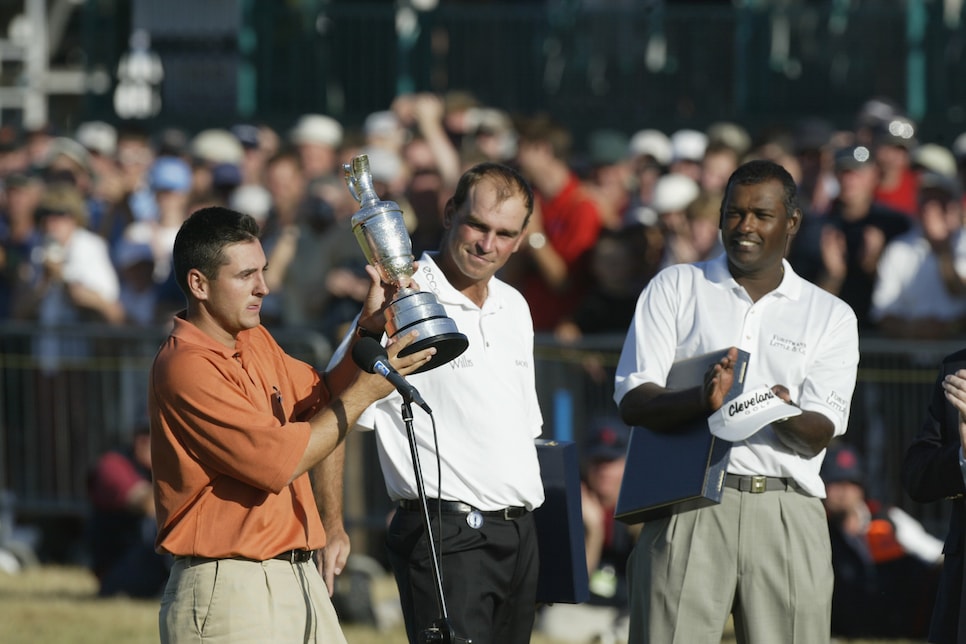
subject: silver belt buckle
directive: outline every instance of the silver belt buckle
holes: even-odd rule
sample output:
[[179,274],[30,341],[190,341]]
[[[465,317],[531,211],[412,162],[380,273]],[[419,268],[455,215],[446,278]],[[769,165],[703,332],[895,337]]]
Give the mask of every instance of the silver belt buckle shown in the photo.
[[467,513],[465,518],[467,525],[473,529],[479,529],[483,525],[484,521],[482,513],[476,509],[472,509],[471,511]]
[[759,493],[763,493],[766,491],[767,477],[759,475],[751,476],[751,487],[750,492],[755,494]]

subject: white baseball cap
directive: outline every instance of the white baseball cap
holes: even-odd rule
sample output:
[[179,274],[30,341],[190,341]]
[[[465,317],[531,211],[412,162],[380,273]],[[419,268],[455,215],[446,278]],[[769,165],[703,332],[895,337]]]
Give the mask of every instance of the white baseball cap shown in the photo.
[[962,159],[966,158],[966,132],[964,132],[955,139],[952,145],[952,152],[958,159]]
[[691,129],[683,129],[675,132],[671,135],[670,139],[672,151],[672,161],[686,161],[699,162],[703,159],[708,143],[708,136],[702,132]]
[[653,157],[660,165],[665,166],[669,164],[671,160],[672,152],[671,142],[668,136],[659,130],[653,129],[644,129],[635,133],[631,138],[629,144],[629,150],[632,157],[635,157],[647,155]]
[[734,442],[745,440],[767,425],[774,422],[800,415],[803,411],[798,407],[787,403],[778,396],[766,385],[741,394],[723,405],[708,420],[710,432],[716,437]]
[[343,136],[343,129],[340,123],[329,116],[318,114],[307,114],[300,117],[290,134],[290,140],[297,145],[306,144],[315,144],[324,145],[335,148],[341,144]]
[[957,168],[956,159],[951,151],[947,148],[938,144],[931,143],[927,143],[918,146],[912,151],[911,158],[912,165],[918,166],[925,170],[953,177],[957,175]]
[[116,153],[117,137],[117,130],[111,125],[102,121],[89,121],[79,125],[75,134],[76,140],[86,148],[104,156],[112,156]]
[[226,163],[240,164],[244,156],[244,150],[238,138],[227,129],[214,128],[200,131],[192,140],[190,146],[191,154],[195,157],[211,164]]
[[657,213],[666,213],[685,210],[698,196],[700,192],[700,186],[691,178],[681,173],[671,173],[660,177],[655,185],[653,199],[651,205]]

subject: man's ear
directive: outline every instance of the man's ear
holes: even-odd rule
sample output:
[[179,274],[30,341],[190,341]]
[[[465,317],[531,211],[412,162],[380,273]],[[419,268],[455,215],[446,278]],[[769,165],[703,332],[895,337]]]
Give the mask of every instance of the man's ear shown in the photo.
[[449,230],[452,226],[455,213],[455,205],[453,200],[451,197],[445,204],[442,216],[442,225],[445,230]]
[[193,268],[187,272],[187,286],[192,297],[197,300],[207,300],[208,296],[209,280],[199,269]]
[[799,231],[803,215],[802,211],[798,208],[796,208],[788,219],[788,223],[787,232],[788,236],[794,236]]

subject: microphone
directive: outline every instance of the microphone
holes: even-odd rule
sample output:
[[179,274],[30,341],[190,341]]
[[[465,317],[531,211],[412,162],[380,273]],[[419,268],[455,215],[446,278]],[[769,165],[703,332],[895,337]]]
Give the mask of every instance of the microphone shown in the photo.
[[407,402],[414,402],[424,409],[427,413],[432,413],[430,408],[416,389],[400,374],[390,364],[386,351],[378,341],[369,337],[361,337],[355,343],[352,349],[352,357],[357,366],[369,373],[380,374],[392,384]]

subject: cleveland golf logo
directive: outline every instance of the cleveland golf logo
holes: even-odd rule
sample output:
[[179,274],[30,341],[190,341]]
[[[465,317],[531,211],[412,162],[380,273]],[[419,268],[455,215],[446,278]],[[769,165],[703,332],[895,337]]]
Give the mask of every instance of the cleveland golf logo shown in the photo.
[[748,415],[756,413],[763,406],[770,404],[770,402],[778,397],[769,389],[752,391],[746,396],[738,398],[731,402],[728,408],[728,417],[732,418],[739,415]]
[[737,397],[711,415],[708,420],[710,433],[720,438],[731,441],[745,440],[766,425],[801,414],[801,409],[784,401],[767,386],[762,386]]

